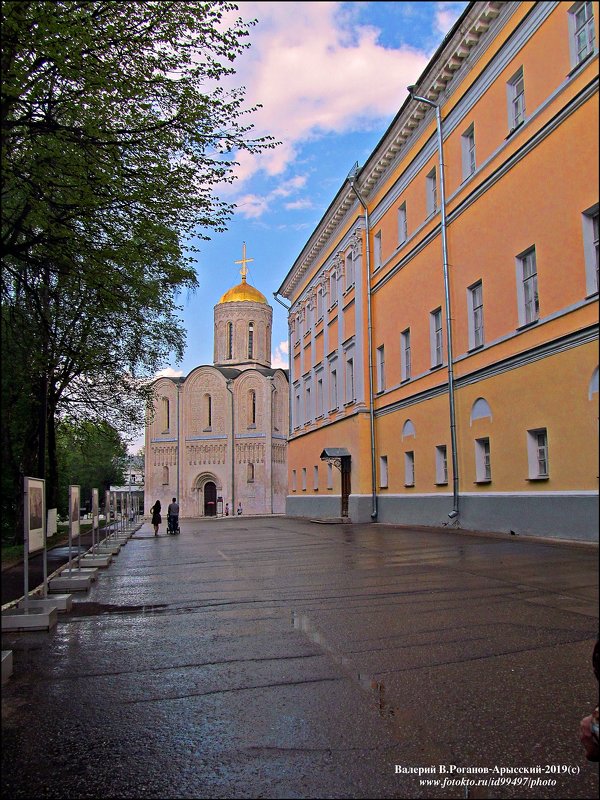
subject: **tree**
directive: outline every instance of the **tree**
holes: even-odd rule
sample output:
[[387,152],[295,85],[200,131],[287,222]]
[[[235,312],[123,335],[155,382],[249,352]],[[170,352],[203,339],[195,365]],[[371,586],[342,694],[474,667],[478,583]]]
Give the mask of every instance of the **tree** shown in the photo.
[[65,516],[68,510],[68,487],[71,483],[80,485],[82,503],[91,502],[91,488],[98,488],[100,500],[104,498],[104,492],[112,485],[121,485],[124,481],[123,466],[126,460],[126,449],[124,443],[116,430],[107,424],[96,424],[88,422],[77,424],[62,422],[57,425],[57,445],[60,480],[58,498],[58,514]]
[[2,247],[3,348],[9,357],[21,359],[18,374],[3,377],[3,402],[21,398],[1,436],[12,440],[13,469],[47,477],[49,502],[56,503],[58,464],[55,427],[57,419],[109,419],[118,426],[140,420],[148,393],[147,379],[172,353],[183,354],[184,338],[177,306],[180,293],[196,287],[193,238],[224,230],[233,208],[217,198],[218,185],[233,180],[234,154],[238,149],[256,153],[274,145],[270,138],[252,139],[242,119],[254,109],[243,109],[244,88],[226,92],[218,83],[233,72],[232,63],[245,47],[250,26],[238,19],[225,23],[236,7],[232,4],[173,1],[116,3],[103,0],[8,0],[2,4]]

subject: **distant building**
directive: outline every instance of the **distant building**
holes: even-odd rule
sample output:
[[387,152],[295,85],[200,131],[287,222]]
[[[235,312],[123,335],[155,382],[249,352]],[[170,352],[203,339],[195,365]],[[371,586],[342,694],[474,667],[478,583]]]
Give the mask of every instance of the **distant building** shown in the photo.
[[[458,524],[463,528],[598,541],[598,3],[471,2],[445,38],[365,165],[352,170],[277,291],[291,302],[289,317],[292,431],[290,440],[288,513],[427,526]],[[436,106],[441,112],[446,202],[443,209]],[[443,269],[442,230],[447,230],[447,270]],[[351,467],[342,486],[341,457]]]
[[141,514],[144,510],[144,460],[143,456],[139,456],[129,455],[126,461],[123,471],[125,481],[123,485],[117,486],[110,485],[110,491],[117,494],[118,509],[124,508],[124,504],[122,505],[124,495],[128,495],[131,499],[132,508],[138,509]]
[[160,378],[154,383],[155,403],[146,426],[145,454],[146,510],[159,498],[164,509],[177,496],[182,517],[199,517],[236,512],[240,503],[244,514],[284,513],[287,488],[287,445],[289,393],[287,371],[271,368],[272,309],[263,294],[248,283],[244,246],[241,283],[226,292],[214,309],[214,364],[198,366],[184,378]]

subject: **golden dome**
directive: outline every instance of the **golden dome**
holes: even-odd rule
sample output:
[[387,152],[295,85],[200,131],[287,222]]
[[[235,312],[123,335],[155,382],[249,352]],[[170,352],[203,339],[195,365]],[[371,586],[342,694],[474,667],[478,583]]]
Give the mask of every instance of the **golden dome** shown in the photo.
[[264,295],[254,287],[247,283],[244,277],[241,283],[227,291],[220,299],[219,304],[231,302],[254,302],[267,304],[267,301]]

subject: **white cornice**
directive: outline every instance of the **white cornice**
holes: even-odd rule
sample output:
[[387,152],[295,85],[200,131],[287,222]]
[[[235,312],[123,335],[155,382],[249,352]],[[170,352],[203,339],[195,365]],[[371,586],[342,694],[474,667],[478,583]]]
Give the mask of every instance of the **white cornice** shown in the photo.
[[[476,2],[464,14],[446,40],[442,44],[417,83],[417,93],[435,102],[451,81],[482,36],[505,7],[519,4],[488,0],[488,2]],[[358,188],[364,195],[368,195],[384,172],[413,134],[428,113],[422,103],[407,98],[395,119],[357,177]],[[279,294],[291,300],[295,291],[305,278],[329,241],[332,235],[345,219],[349,211],[357,205],[357,199],[349,184],[345,182],[278,290]]]

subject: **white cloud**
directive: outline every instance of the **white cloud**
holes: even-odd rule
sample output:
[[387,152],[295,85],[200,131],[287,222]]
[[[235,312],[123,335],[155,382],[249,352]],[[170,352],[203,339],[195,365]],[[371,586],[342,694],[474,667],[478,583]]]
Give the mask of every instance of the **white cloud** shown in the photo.
[[[259,22],[251,31],[251,48],[238,59],[236,81],[246,85],[247,97],[263,105],[252,116],[256,135],[270,134],[283,144],[257,157],[244,152],[238,154],[239,166],[235,172],[243,182],[260,169],[270,176],[280,175],[296,157],[301,144],[329,133],[341,133],[379,125],[395,114],[406,96],[406,87],[416,79],[427,63],[427,54],[411,47],[390,48],[379,44],[377,28],[354,24],[339,2],[297,2],[292,4],[275,2],[239,2],[239,12],[246,19],[257,18]],[[450,13],[445,3],[439,14]]]
[[435,15],[435,24],[437,32],[442,35],[447,34],[464,9],[465,4],[458,2],[441,2],[437,4]]
[[173,378],[178,377],[182,377],[184,373],[182,370],[176,370],[170,367],[168,367],[163,369],[156,372],[153,379],[154,380],[161,377],[171,377]]
[[288,342],[284,340],[279,343],[272,355],[271,364],[272,368],[288,369],[289,365],[288,356]]
[[300,210],[314,207],[312,202],[309,198],[305,198],[290,202],[285,204],[285,210]]

